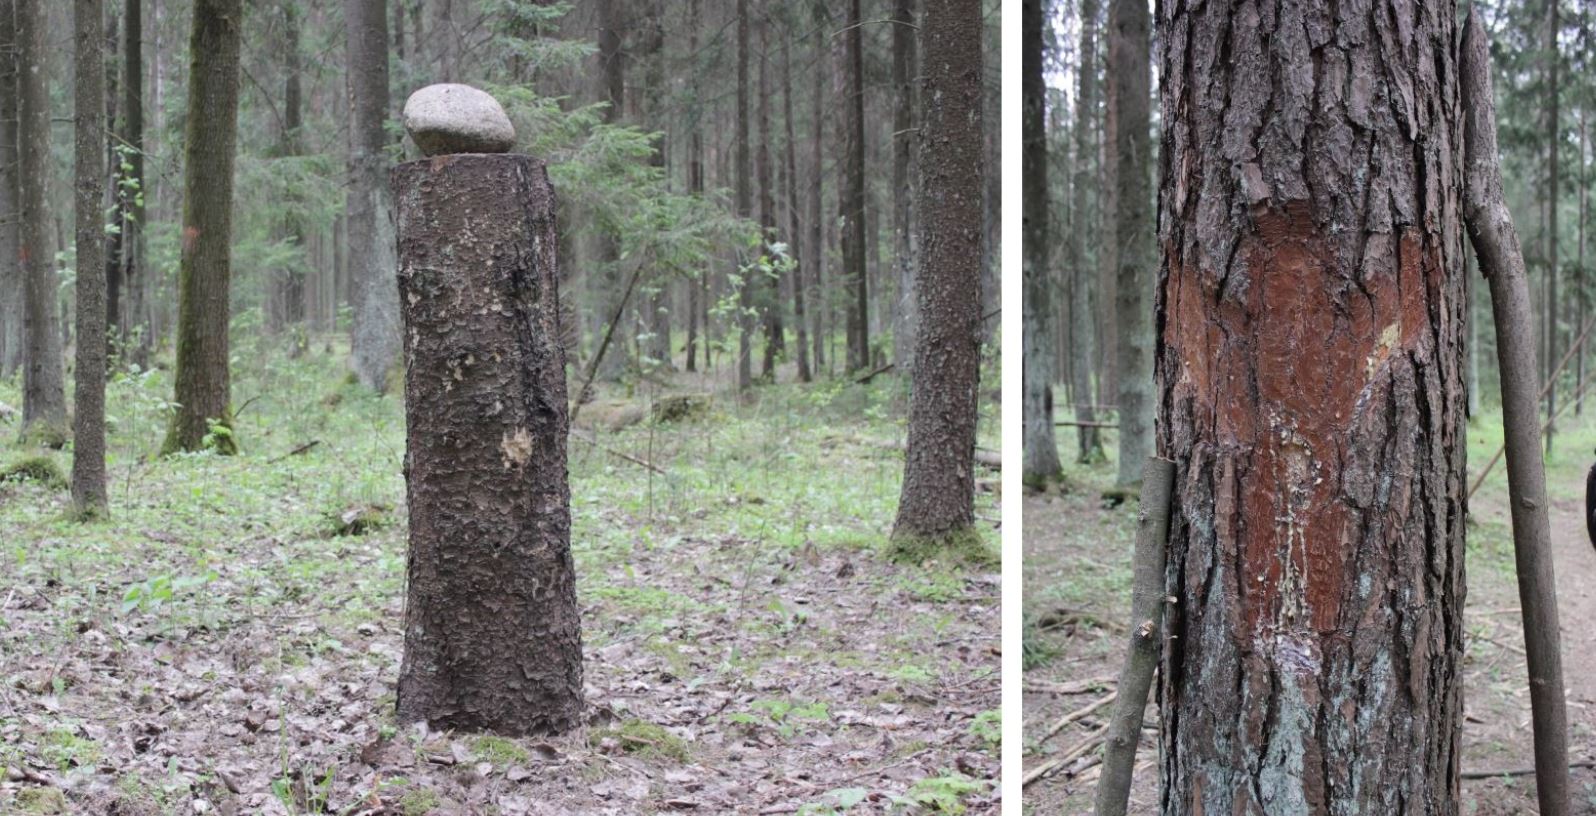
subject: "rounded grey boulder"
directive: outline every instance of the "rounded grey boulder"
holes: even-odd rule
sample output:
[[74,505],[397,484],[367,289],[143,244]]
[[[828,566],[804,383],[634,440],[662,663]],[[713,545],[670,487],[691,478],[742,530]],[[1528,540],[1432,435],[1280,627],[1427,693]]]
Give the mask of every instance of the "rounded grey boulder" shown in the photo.
[[489,94],[471,86],[460,84],[435,84],[417,90],[407,100],[402,115],[404,126],[417,147],[427,156],[460,153],[503,153],[511,150],[515,142],[515,130],[501,105]]

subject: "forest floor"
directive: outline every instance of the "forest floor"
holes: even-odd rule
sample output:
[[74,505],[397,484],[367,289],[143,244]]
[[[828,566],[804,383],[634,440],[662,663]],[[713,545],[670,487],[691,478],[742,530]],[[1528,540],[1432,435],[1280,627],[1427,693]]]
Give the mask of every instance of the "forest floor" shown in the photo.
[[[1046,741],[1041,737],[1063,717],[1111,693],[1123,658],[1130,595],[1135,503],[1106,510],[1098,494],[1114,480],[1113,462],[1089,468],[1067,464],[1067,481],[1074,489],[1025,497],[1024,610],[1025,673],[1024,732],[1028,769],[1076,745],[1105,720],[1099,714],[1080,718]],[[1536,812],[1533,775],[1500,775],[1533,767],[1527,676],[1507,502],[1505,467],[1499,462],[1470,504],[1466,559],[1463,772],[1496,774],[1462,781],[1463,814],[1506,816]],[[1547,465],[1570,729],[1570,761],[1596,761],[1596,574],[1596,559],[1582,521],[1585,475],[1596,440],[1596,419],[1565,419]],[[1031,784],[1024,792],[1026,814],[1090,814],[1098,773],[1089,756]],[[1131,814],[1157,813],[1156,708],[1150,705],[1132,791]],[[1468,431],[1470,484],[1502,441],[1500,414],[1494,411],[1474,418]],[[1596,814],[1596,770],[1571,770],[1573,813]],[[1074,451],[1073,435],[1060,435],[1061,451]],[[1058,693],[1064,683],[1080,687],[1077,693]]]
[[[701,416],[668,423],[639,422],[660,385],[602,394],[580,421],[602,447],[656,464],[666,476],[572,438],[573,545],[584,629],[588,725],[578,733],[537,740],[436,732],[394,721],[393,695],[402,648],[405,558],[402,403],[347,383],[340,354],[319,349],[295,362],[276,356],[233,382],[241,456],[149,456],[160,442],[172,382],[164,370],[116,377],[109,388],[111,520],[85,526],[63,520],[70,498],[62,487],[27,481],[0,482],[0,813],[193,814],[645,814],[673,812],[775,814],[997,813],[1000,674],[995,474],[982,472],[978,510],[993,562],[895,565],[883,553],[901,481],[902,400],[897,381],[766,386],[745,402],[717,392]],[[19,459],[15,420],[0,426],[0,468]],[[663,392],[704,391],[710,382],[684,374],[671,377]],[[996,406],[983,406],[982,446],[997,447]],[[0,402],[20,406],[15,383],[0,383]],[[235,359],[263,359],[247,347]],[[68,454],[50,454],[65,472]]]

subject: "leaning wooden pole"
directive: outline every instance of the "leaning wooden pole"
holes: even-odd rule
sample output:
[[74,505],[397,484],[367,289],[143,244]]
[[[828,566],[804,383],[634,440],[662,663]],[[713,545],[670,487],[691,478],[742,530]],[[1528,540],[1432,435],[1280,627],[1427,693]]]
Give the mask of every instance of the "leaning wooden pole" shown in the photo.
[[436,110],[446,127],[460,109],[479,105],[504,116],[490,96],[451,84],[418,91],[405,108],[406,128],[432,157],[399,165],[390,172],[397,215],[398,283],[404,327],[407,499],[410,524],[405,643],[396,698],[400,722],[518,735],[566,732],[580,725],[583,706],[582,651],[570,534],[565,357],[560,340],[555,197],[543,162],[526,155],[463,151],[508,148],[513,139],[443,150],[424,131],[427,94],[448,100]]
[[1567,727],[1560,649],[1560,635],[1537,402],[1538,391],[1535,340],[1526,272],[1519,240],[1503,196],[1486,34],[1475,9],[1470,10],[1465,27],[1460,63],[1465,145],[1465,222],[1491,293],[1500,370],[1510,506],[1529,675],[1539,813],[1543,816],[1566,816],[1569,810]]
[[1126,661],[1121,671],[1102,760],[1102,772],[1096,794],[1095,816],[1125,816],[1133,769],[1149,691],[1160,656],[1163,609],[1165,601],[1165,555],[1175,474],[1174,461],[1149,456],[1142,471],[1141,498],[1135,548],[1130,641]]

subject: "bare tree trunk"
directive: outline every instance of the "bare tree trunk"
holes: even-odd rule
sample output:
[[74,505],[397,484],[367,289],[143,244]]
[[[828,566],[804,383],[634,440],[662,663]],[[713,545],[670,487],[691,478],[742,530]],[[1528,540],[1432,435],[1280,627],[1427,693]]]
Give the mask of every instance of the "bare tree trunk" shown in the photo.
[[982,22],[980,3],[973,0],[926,0],[921,34],[924,47],[923,98],[929,101],[923,121],[920,167],[921,264],[916,289],[922,323],[917,342],[904,477],[892,539],[902,553],[927,552],[914,544],[918,539],[944,545],[973,534],[974,461],[980,367],[983,175],[984,169]]
[[566,732],[582,724],[581,632],[570,543],[570,496],[566,460],[567,400],[560,320],[553,192],[542,162],[523,154],[450,155],[399,165],[391,174],[398,214],[399,272],[405,330],[416,342],[404,344],[407,429],[406,471],[410,540],[405,648],[397,692],[397,712],[402,723],[424,720],[436,726],[520,735]]
[[50,165],[50,120],[45,10],[41,0],[17,0],[15,15],[18,43],[20,160],[18,167],[21,215],[19,259],[24,286],[24,372],[23,437],[57,448],[65,444],[67,430],[61,331],[57,309],[58,276],[50,246],[50,219],[47,208],[46,184]]
[[1050,211],[1045,106],[1045,86],[1043,81],[1044,25],[1043,0],[1023,0],[1022,9],[1023,182],[1024,186],[1023,237],[1024,284],[1023,313],[1023,482],[1032,489],[1045,489],[1048,483],[1063,477],[1054,430],[1052,308],[1048,263]]
[[174,401],[178,406],[169,427],[162,453],[202,449],[209,438],[217,452],[236,453],[230,405],[229,341],[228,337],[233,196],[243,10],[242,0],[196,0],[190,46],[190,70],[182,225],[183,243],[179,275],[180,291]]
[[[762,5],[759,14],[758,32],[759,42],[758,99],[758,147],[756,163],[759,189],[759,220],[761,231],[760,252],[771,258],[770,244],[776,240],[776,223],[772,176],[770,112],[770,87],[768,79],[768,9]],[[753,275],[756,308],[763,313],[765,336],[760,378],[770,383],[776,382],[777,355],[783,348],[783,329],[780,317],[780,278],[760,272]]]
[[[1162,814],[1454,814],[1458,813],[1464,581],[1464,423],[1461,183],[1454,5],[1446,0],[1422,0],[1395,17],[1383,5],[1285,6],[1262,18],[1245,3],[1168,7],[1161,16],[1162,146],[1162,261],[1156,306],[1159,453],[1177,464],[1166,582],[1170,634],[1161,666]],[[1313,47],[1336,32],[1359,32],[1355,49]],[[1118,128],[1145,133],[1145,122],[1122,104]],[[1111,13],[1120,37],[1129,7]],[[1146,53],[1124,48],[1117,56],[1141,62]],[[1111,58],[1116,84],[1129,72]],[[1406,105],[1408,88],[1424,103]]]
[[75,237],[77,257],[76,298],[77,343],[74,400],[74,437],[71,488],[75,516],[83,519],[102,517],[108,509],[105,464],[105,386],[107,355],[105,237],[104,200],[106,191],[105,155],[106,115],[103,0],[74,0],[75,70]]
[[1530,308],[1529,283],[1517,234],[1503,196],[1496,135],[1496,117],[1486,33],[1476,11],[1471,9],[1465,27],[1459,62],[1464,145],[1464,219],[1483,274],[1491,290],[1501,382],[1510,507],[1523,622],[1534,735],[1536,782],[1541,815],[1564,816],[1569,812],[1567,725],[1560,647],[1560,634],[1543,458],[1540,450],[1534,319]]
[[22,366],[24,357],[24,278],[19,260],[21,216],[19,182],[18,83],[15,14],[16,0],[0,0],[0,379],[9,379]]
[[[823,105],[824,95],[823,68],[826,64],[827,37],[815,36],[814,65],[811,71],[812,81],[811,118],[812,131],[808,198],[809,224],[808,281],[812,283],[814,323],[812,335],[814,364],[818,371],[826,366],[825,342],[826,337],[824,316],[827,308],[826,293],[822,282],[826,251],[824,228],[822,191],[824,171],[823,142],[824,126]],[[830,17],[825,0],[816,0],[812,9],[817,30],[823,29]]]
[[893,185],[894,279],[897,291],[893,312],[893,359],[899,375],[911,375],[917,325],[914,290],[916,239],[914,221],[915,183],[914,151],[919,139],[915,131],[917,63],[915,25],[916,0],[894,0],[892,35],[892,83],[895,95],[893,113]]
[[[749,0],[736,0],[737,30],[737,84],[735,154],[735,198],[736,214],[744,219],[753,216],[748,136],[749,124],[748,98],[749,92],[748,44]],[[739,291],[737,386],[739,391],[745,391],[752,387],[752,335],[754,331],[754,287],[750,275],[744,274]]]
[[[283,23],[284,94],[282,103],[283,121],[275,154],[279,159],[299,156],[302,115],[300,11],[294,3],[282,5]],[[273,329],[300,324],[304,320],[305,282],[303,261],[296,258],[272,272],[272,309],[268,320]],[[303,229],[294,192],[290,190],[287,210],[277,228],[279,238],[300,247],[303,243]]]
[[[1543,362],[1548,380],[1552,375],[1551,367],[1559,355],[1558,336],[1558,311],[1561,306],[1558,296],[1558,279],[1561,275],[1558,221],[1559,149],[1561,141],[1559,103],[1559,14],[1560,0],[1546,0],[1546,40],[1545,51],[1547,82],[1546,132],[1547,188],[1543,201],[1547,211],[1546,252],[1547,263],[1545,324],[1546,338],[1546,354]],[[1547,392],[1547,417],[1557,415],[1557,390],[1555,381]],[[1546,453],[1552,453],[1556,425],[1553,421],[1545,433]]]
[[384,178],[386,136],[385,125],[388,115],[388,46],[386,0],[345,0],[347,78],[350,121],[348,171],[350,181],[346,198],[348,252],[346,257],[353,304],[352,365],[362,385],[381,394],[387,390],[389,373],[400,355],[399,302],[391,271],[395,268],[392,205]]
[[848,13],[844,33],[847,88],[844,101],[844,119],[847,136],[845,153],[846,169],[843,175],[842,215],[844,270],[842,278],[849,292],[846,306],[848,370],[866,369],[870,364],[868,312],[869,308],[865,223],[865,161],[864,92],[861,5],[860,0],[847,0]]
[[794,260],[792,286],[796,329],[797,375],[800,382],[810,382],[812,378],[808,345],[809,339],[807,324],[805,292],[806,284],[805,268],[808,254],[803,248],[797,169],[792,77],[791,34],[790,23],[783,33],[782,47],[784,116],[786,133],[785,158],[787,179],[788,241]]
[[[698,342],[700,299],[707,297],[707,270],[700,270],[697,276],[687,281],[688,297],[688,310],[687,335],[685,349],[685,369],[690,372],[697,371],[696,357]],[[692,127],[688,134],[687,186],[689,194],[700,197],[704,191],[702,125],[700,121],[700,126]],[[698,33],[701,23],[700,0],[689,0],[688,25],[689,42],[688,52],[696,57],[699,47]],[[707,325],[705,325],[706,336],[705,343],[707,347]]]
[[1114,112],[1115,217],[1114,236],[1118,264],[1116,302],[1119,433],[1118,484],[1129,485],[1140,479],[1140,465],[1153,450],[1152,333],[1149,318],[1148,297],[1155,258],[1149,175],[1152,162],[1149,120],[1150,71],[1150,24],[1147,6],[1134,0],[1110,0],[1109,22],[1110,32],[1108,72],[1113,76]]

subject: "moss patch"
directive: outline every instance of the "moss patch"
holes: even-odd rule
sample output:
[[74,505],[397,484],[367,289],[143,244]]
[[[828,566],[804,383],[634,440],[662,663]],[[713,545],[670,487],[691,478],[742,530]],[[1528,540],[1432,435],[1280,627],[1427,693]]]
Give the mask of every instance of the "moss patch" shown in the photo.
[[606,737],[616,740],[622,751],[644,758],[661,759],[684,763],[689,760],[689,752],[685,742],[670,733],[660,725],[637,719],[622,721],[612,729],[590,732],[589,743],[598,746]]
[[922,565],[935,562],[951,565],[964,565],[979,568],[994,568],[1000,564],[1000,554],[975,528],[962,528],[938,535],[925,536],[900,532],[894,533],[888,544],[886,554],[889,559],[896,562]]
[[65,489],[68,485],[65,475],[53,458],[43,455],[22,458],[12,463],[0,471],[0,481],[30,481],[39,483],[52,489]]

